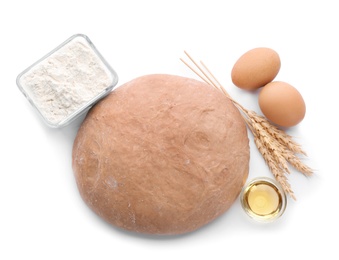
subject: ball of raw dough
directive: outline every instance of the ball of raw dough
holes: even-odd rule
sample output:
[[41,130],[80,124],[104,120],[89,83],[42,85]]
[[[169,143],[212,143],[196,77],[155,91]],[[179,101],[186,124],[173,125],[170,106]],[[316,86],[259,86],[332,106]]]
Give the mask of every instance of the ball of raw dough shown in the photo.
[[119,87],[91,109],[80,128],[73,145],[73,168],[77,184],[82,198],[91,209],[108,222],[118,227],[132,231],[153,234],[179,234],[196,230],[219,216],[229,208],[238,196],[247,178],[249,166],[249,144],[246,127],[240,113],[231,102],[219,91],[206,84],[196,80],[170,75],[148,75],[133,80]]

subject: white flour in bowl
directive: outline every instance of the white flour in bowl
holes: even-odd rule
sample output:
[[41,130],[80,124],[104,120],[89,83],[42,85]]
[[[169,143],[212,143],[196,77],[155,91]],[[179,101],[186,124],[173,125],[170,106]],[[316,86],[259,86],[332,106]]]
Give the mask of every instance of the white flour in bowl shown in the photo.
[[112,73],[107,66],[93,49],[89,42],[81,35],[74,38],[49,56],[37,63],[21,76],[19,80],[19,84],[33,102],[42,115],[50,125],[57,125],[75,113],[93,99],[105,91],[108,87],[112,86],[114,79]]

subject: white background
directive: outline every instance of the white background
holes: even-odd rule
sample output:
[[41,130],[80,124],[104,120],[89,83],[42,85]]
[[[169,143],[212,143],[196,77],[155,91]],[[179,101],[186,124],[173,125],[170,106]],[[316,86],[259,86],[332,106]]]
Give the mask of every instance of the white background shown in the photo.
[[[243,1],[186,1],[182,0],[160,1],[99,1],[13,1],[1,1],[0,8],[0,26],[1,30],[0,53],[0,72],[2,85],[1,116],[0,221],[0,259],[190,259],[289,259],[306,258],[338,259],[338,184],[339,180],[338,163],[338,136],[335,124],[338,114],[339,39],[338,35],[339,13],[337,1],[289,1]],[[262,225],[253,222],[244,214],[238,200],[226,213],[210,224],[193,233],[175,237],[156,237],[132,234],[112,227],[100,219],[85,206],[78,193],[71,166],[72,144],[81,121],[60,130],[51,129],[45,126],[16,86],[16,77],[24,69],[75,33],[83,33],[89,36],[98,49],[119,75],[118,86],[138,76],[154,73],[165,73],[197,78],[179,60],[185,49],[198,60],[202,58],[235,99],[248,108],[259,112],[256,94],[244,92],[232,85],[230,74],[233,64],[243,53],[255,47],[263,46],[275,49],[281,57],[282,67],[276,79],[288,82],[296,87],[304,97],[307,107],[306,117],[298,126],[288,130],[309,154],[305,162],[316,170],[314,177],[306,178],[296,171],[288,177],[298,200],[288,200],[288,206],[282,218],[274,223]],[[251,144],[250,179],[259,176],[271,176],[264,162],[257,151],[249,133]]]

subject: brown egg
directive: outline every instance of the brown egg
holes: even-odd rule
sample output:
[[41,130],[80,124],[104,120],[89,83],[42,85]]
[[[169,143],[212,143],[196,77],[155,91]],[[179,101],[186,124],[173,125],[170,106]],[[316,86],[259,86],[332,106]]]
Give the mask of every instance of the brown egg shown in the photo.
[[290,127],[295,125],[302,121],[305,115],[306,109],[305,103],[301,95],[296,88],[287,83],[279,81],[275,81],[267,84],[262,89],[259,95],[259,105],[262,112],[269,120],[278,125],[285,127]]
[[265,85],[273,80],[279,72],[281,64],[279,56],[273,49],[267,48],[262,47],[260,48],[256,48],[249,51],[244,54],[238,59],[233,68],[231,73],[231,77],[234,84],[238,87],[247,90],[254,90],[259,88]]

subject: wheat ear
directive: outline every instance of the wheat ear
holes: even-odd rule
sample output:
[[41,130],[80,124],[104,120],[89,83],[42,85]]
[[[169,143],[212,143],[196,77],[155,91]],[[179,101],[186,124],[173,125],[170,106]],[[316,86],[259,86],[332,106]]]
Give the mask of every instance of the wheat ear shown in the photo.
[[306,155],[299,144],[292,139],[292,137],[282,130],[273,125],[265,117],[258,115],[255,111],[248,110],[232,98],[212,73],[203,62],[198,63],[185,51],[187,56],[196,67],[196,69],[184,60],[180,58],[180,60],[205,82],[219,90],[232,101],[235,106],[239,109],[244,120],[254,137],[254,141],[259,151],[263,157],[269,169],[275,178],[281,185],[285,192],[291,196],[291,198],[296,199],[295,195],[289,183],[286,175],[290,173],[289,164],[306,176],[312,175],[313,170],[302,162],[298,155]]

